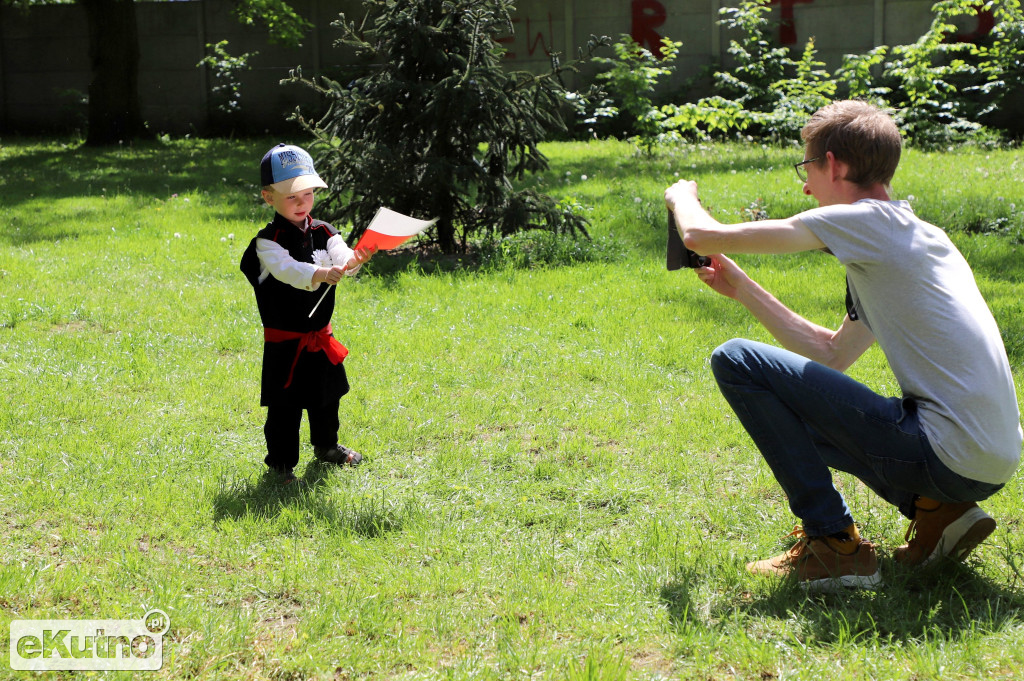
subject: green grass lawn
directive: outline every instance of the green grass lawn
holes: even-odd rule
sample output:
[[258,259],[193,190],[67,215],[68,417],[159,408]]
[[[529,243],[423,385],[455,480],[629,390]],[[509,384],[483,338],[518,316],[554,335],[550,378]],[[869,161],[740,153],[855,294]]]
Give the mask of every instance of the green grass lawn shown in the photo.
[[[271,215],[257,202],[257,162],[273,141],[182,141],[103,151],[25,139],[0,139],[0,525],[0,630],[7,641],[11,619],[135,619],[153,607],[170,614],[162,671],[140,675],[95,672],[91,678],[401,679],[1018,679],[1024,676],[1024,545],[1021,477],[984,505],[1001,525],[966,565],[906,572],[883,560],[885,589],[808,599],[796,587],[746,575],[743,564],[781,551],[795,521],[769,472],[715,387],[706,362],[712,348],[734,336],[770,339],[740,307],[702,287],[691,273],[664,271],[664,188],[678,177],[698,179],[705,204],[722,220],[737,221],[754,209],[779,217],[810,207],[790,166],[802,152],[753,144],[695,145],[641,157],[625,142],[561,143],[544,146],[552,168],[529,183],[587,206],[597,256],[580,262],[529,267],[433,267],[430,262],[382,254],[339,290],[334,332],[348,347],[351,393],[342,400],[342,439],[368,459],[356,470],[319,467],[306,444],[297,473],[311,484],[300,492],[283,491],[263,479],[263,412],[258,404],[262,335],[252,292],[237,268],[242,250]],[[968,259],[1001,327],[1019,386],[1024,384],[1024,264],[1022,260],[1024,152],[966,150],[945,154],[907,153],[893,189],[924,217],[949,228]],[[843,316],[843,270],[830,256],[739,257],[750,273],[802,315],[835,327]],[[906,522],[852,478],[839,475],[840,484],[866,537],[880,544],[883,557],[902,542]],[[850,373],[883,393],[898,390],[880,352],[874,347]],[[41,676],[12,670],[0,659],[0,679]]]

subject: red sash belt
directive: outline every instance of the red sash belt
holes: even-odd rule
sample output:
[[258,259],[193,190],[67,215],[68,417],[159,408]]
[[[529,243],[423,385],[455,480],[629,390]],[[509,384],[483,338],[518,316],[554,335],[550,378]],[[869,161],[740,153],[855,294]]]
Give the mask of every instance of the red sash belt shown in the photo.
[[284,388],[288,388],[292,381],[295,368],[300,356],[303,351],[315,352],[324,351],[330,362],[335,365],[344,361],[348,354],[348,350],[332,336],[332,328],[329,324],[320,330],[303,333],[269,328],[264,328],[264,338],[266,342],[281,342],[295,340],[299,340],[295,356]]

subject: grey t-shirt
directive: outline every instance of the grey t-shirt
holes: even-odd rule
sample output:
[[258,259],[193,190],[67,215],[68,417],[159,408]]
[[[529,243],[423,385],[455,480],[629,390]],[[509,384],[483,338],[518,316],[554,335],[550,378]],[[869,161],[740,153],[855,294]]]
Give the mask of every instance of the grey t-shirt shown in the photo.
[[942,230],[916,217],[907,201],[883,201],[867,199],[855,203],[822,207],[801,213],[796,218],[814,233],[845,266],[850,292],[860,320],[869,327],[885,355],[905,396],[916,401],[925,433],[940,460],[953,471],[971,479],[998,485],[1010,479],[1021,458],[1022,432],[1014,382],[1000,332],[965,259]]

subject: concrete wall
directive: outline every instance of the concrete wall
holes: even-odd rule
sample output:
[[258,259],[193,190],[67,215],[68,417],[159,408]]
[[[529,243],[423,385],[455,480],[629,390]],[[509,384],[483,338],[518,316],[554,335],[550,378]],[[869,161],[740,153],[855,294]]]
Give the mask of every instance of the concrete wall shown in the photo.
[[[231,0],[189,0],[177,2],[137,2],[141,48],[140,94],[145,118],[155,132],[207,134],[225,122],[211,93],[212,75],[195,65],[205,56],[205,45],[228,39],[230,53],[259,52],[241,78],[242,108],[231,120],[238,129],[253,133],[283,129],[285,117],[298,106],[310,111],[318,105],[314,93],[302,87],[278,85],[296,65],[307,75],[336,72],[353,57],[333,44],[340,32],[329,24],[343,11],[353,18],[362,18],[362,4],[356,0],[294,0],[291,4],[317,27],[301,48],[289,49],[267,43],[265,31],[242,26],[233,16]],[[521,0],[517,5],[512,34],[501,38],[510,68],[538,71],[548,67],[551,52],[574,55],[591,34],[618,37],[625,33],[649,47],[656,47],[663,35],[684,43],[670,87],[682,84],[713,62],[726,60],[730,35],[718,25],[720,7],[737,5],[729,0]],[[84,98],[91,80],[84,10],[76,5],[37,6],[26,13],[0,4],[0,131],[36,132],[85,126]],[[845,54],[865,51],[876,45],[912,42],[930,26],[932,0],[774,0],[773,19],[780,21],[779,40],[799,49],[813,35],[821,58],[834,68]],[[961,29],[968,35],[985,29],[985,16],[965,19]]]

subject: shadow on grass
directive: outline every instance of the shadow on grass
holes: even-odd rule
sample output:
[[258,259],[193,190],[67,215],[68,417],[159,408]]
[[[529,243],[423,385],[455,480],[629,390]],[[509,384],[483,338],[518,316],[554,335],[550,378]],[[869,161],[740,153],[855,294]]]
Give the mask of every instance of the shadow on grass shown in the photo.
[[[238,182],[257,190],[259,161],[270,141],[257,139],[245,140],[198,139],[183,143],[144,142],[120,147],[88,147],[80,145],[57,146],[51,143],[42,144],[3,160],[7,183],[4,201],[9,207],[34,197],[63,198],[103,193],[109,196],[126,193],[158,197],[198,189],[229,193],[237,191]],[[240,170],[247,173],[239,177]]]
[[463,251],[449,254],[441,251],[436,244],[426,241],[413,242],[397,249],[376,254],[370,262],[363,266],[363,274],[384,282],[385,288],[394,287],[403,272],[430,275],[461,275],[493,270],[516,271],[538,268],[558,268],[596,262],[615,262],[620,259],[624,246],[612,237],[591,238],[577,235],[557,234],[541,229],[533,229],[502,237],[495,235],[481,235],[470,242]]
[[[65,240],[110,231],[110,220],[126,219],[112,212],[173,200],[176,195],[196,192],[211,195],[220,219],[246,219],[250,211],[245,197],[256,199],[258,193],[258,162],[270,142],[249,140],[191,140],[186,142],[145,142],[119,147],[90,148],[76,144],[61,145],[52,141],[28,142],[20,152],[3,156],[4,192],[0,200],[0,210],[11,213],[11,227],[0,236],[0,241],[17,247],[43,241]],[[128,199],[107,216],[95,214],[105,210],[106,199]],[[24,205],[41,201],[46,204],[45,210],[28,210]]]
[[[926,638],[953,641],[1019,624],[1024,617],[1024,593],[994,581],[966,565],[950,561],[925,569],[902,568],[889,560],[882,564],[885,585],[876,591],[851,590],[838,594],[807,596],[798,584],[788,581],[778,581],[767,595],[736,606],[735,601],[721,606],[722,613],[711,612],[712,618],[732,618],[738,611],[750,619],[775,618],[793,623],[807,640],[824,647],[853,641],[906,642]],[[689,578],[668,583],[662,588],[661,598],[674,622],[692,624]]]
[[401,274],[408,272],[415,272],[425,274],[438,274],[472,272],[479,269],[481,257],[477,250],[471,249],[464,253],[445,254],[435,247],[412,244],[394,250],[377,253],[370,262],[363,266],[363,274],[385,282],[387,287],[393,285]]
[[277,476],[269,473],[259,476],[256,480],[244,479],[224,480],[212,500],[215,525],[227,519],[246,519],[271,525],[280,524],[287,528],[299,525],[326,525],[333,530],[373,538],[384,536],[402,530],[420,514],[412,502],[395,503],[382,496],[346,498],[339,502],[334,499],[328,487],[328,481],[335,466],[312,461],[306,468],[300,485],[283,486]]
[[1017,284],[1024,282],[1024,259],[1020,258],[1024,247],[1020,242],[1018,237],[1007,234],[970,234],[961,232],[951,234],[952,241],[962,253],[974,272],[989,279]]

